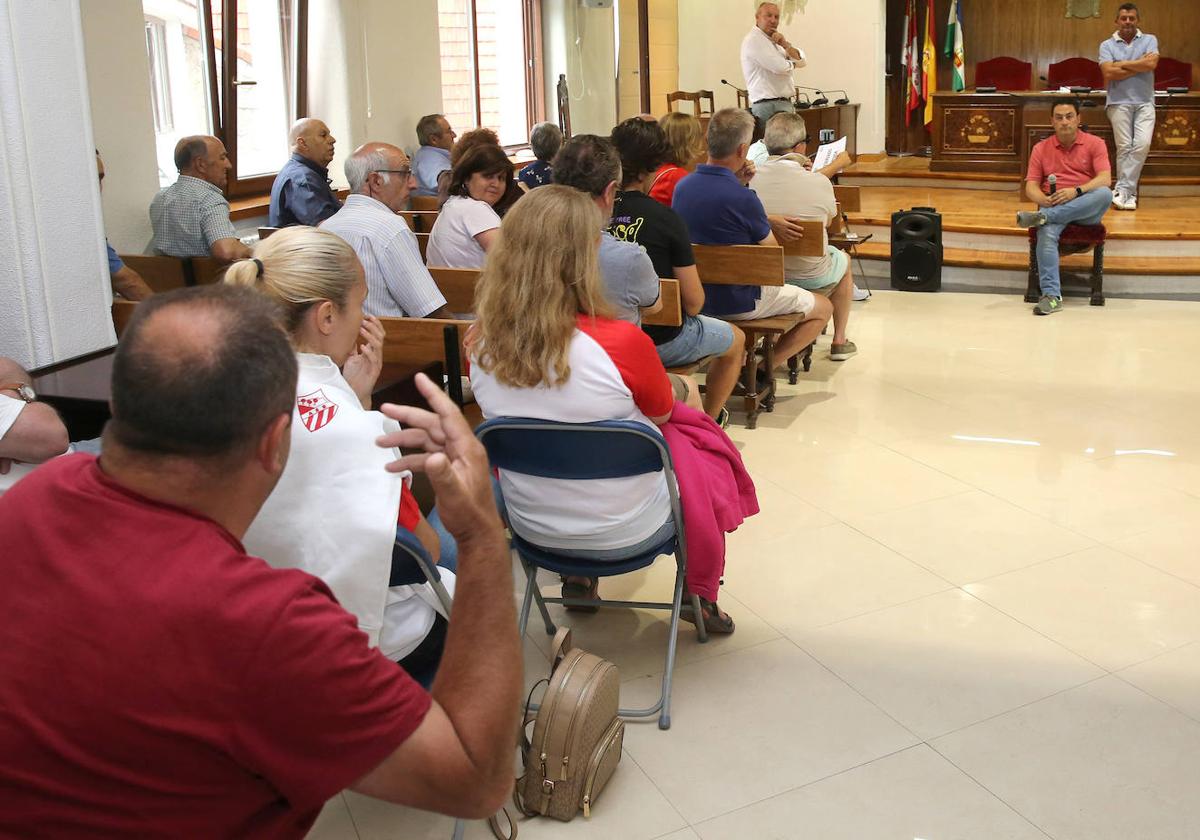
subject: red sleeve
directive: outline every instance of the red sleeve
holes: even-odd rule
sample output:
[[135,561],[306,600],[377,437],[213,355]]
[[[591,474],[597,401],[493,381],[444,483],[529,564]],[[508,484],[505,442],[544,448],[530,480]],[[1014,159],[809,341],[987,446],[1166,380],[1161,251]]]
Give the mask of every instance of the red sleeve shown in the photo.
[[267,779],[296,809],[319,808],[323,802],[375,768],[418,728],[431,706],[431,697],[396,664],[371,647],[352,616],[338,605],[323,583],[311,578],[275,617],[257,650],[248,660],[247,673],[230,677],[242,681],[240,708],[231,710],[234,757],[241,765]]
[[1112,169],[1106,144],[1098,136],[1093,144],[1092,162],[1094,174],[1098,175],[1100,172],[1109,171]]
[[671,166],[661,172],[654,182],[648,195],[668,207],[672,204],[674,190],[678,182],[689,173],[683,167]]
[[413,494],[406,485],[402,491],[398,517],[398,525],[408,531],[412,533],[420,520],[421,512]]
[[580,330],[591,337],[603,348],[615,365],[623,381],[630,390],[636,406],[646,417],[659,417],[671,414],[674,404],[674,393],[669,379],[652,340],[640,329],[629,322],[580,315],[577,323]]
[[1034,147],[1031,153],[1025,180],[1035,182],[1041,184],[1045,179],[1045,175],[1042,161],[1043,147],[1042,143],[1038,143]]

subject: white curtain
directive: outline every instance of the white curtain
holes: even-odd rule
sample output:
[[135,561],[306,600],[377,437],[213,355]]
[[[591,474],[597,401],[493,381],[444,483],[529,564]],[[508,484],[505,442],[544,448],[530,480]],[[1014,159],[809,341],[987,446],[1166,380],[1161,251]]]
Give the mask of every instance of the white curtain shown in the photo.
[[40,366],[110,346],[115,342],[109,307],[111,302],[87,88],[78,0],[0,0],[0,353],[27,367]]

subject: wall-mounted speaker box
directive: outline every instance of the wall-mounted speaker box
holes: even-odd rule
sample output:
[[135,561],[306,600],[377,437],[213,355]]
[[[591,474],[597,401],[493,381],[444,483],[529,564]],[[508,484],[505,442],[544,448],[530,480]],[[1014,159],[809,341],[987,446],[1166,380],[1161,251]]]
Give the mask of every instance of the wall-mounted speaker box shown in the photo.
[[943,254],[941,215],[933,208],[917,207],[907,211],[899,211],[893,214],[891,228],[891,287],[898,290],[924,292],[940,291]]

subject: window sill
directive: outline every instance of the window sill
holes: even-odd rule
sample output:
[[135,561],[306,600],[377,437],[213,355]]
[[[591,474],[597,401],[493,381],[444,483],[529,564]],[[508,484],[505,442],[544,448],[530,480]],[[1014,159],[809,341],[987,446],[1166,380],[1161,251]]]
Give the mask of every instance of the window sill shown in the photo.
[[[270,196],[269,191],[265,193],[248,195],[229,200],[230,208],[230,220],[239,221],[260,216],[264,217],[269,214]],[[348,193],[348,189],[340,189],[335,191],[339,200],[344,201]]]

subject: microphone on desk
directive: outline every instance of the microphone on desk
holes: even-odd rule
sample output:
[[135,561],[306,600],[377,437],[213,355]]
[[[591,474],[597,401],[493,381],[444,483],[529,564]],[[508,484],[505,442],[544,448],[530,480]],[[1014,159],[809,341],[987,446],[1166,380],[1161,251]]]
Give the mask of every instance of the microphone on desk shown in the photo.
[[[810,100],[807,94],[797,91],[795,100],[794,101],[794,107],[799,110],[803,110],[812,107],[813,104]],[[804,101],[800,102],[800,97],[804,97]]]
[[816,88],[800,85],[796,86],[797,91],[802,90],[800,89],[813,91],[817,94],[817,98],[811,101],[811,107],[819,107],[828,105],[829,101],[827,96],[820,90]]
[[841,93],[842,96],[834,100],[833,104],[838,105],[845,105],[850,103],[847,91],[837,89],[833,89],[827,93]]
[[1056,192],[1057,188],[1057,178],[1055,174],[1050,174],[1048,177],[1049,195],[1053,196]]

